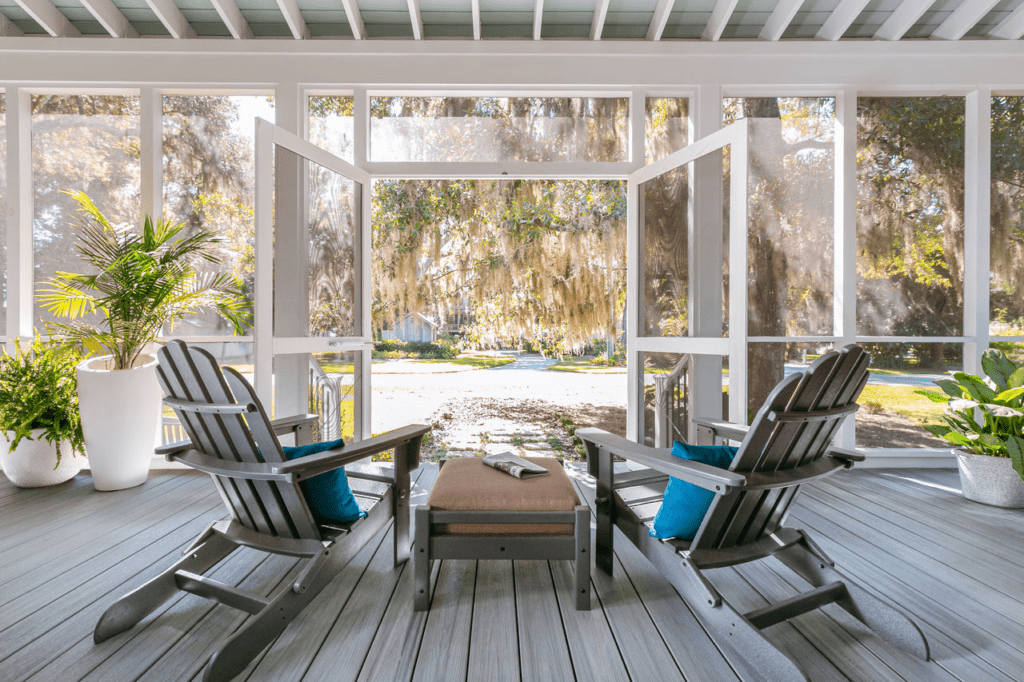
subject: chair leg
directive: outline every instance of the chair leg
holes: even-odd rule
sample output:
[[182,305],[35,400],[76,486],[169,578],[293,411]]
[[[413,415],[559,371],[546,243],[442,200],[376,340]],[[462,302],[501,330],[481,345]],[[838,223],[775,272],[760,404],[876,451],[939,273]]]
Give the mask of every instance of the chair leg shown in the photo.
[[94,643],[99,643],[131,628],[180,590],[175,579],[175,573],[180,570],[201,574],[208,570],[236,549],[237,545],[220,535],[212,532],[211,526],[197,540],[189,554],[158,575],[114,602],[103,614],[99,620],[94,631]]
[[833,582],[841,581],[846,586],[846,595],[835,602],[883,638],[907,652],[923,660],[930,660],[930,652],[927,639],[914,621],[901,609],[873,595],[851,579],[835,569],[831,560],[807,538],[802,530],[802,542],[776,554],[779,560],[811,584],[817,587]]
[[[396,567],[409,560],[410,548],[410,475],[406,447],[396,448],[394,453],[395,475],[395,482],[393,492],[393,516],[394,520],[393,543],[393,551],[394,563]],[[414,454],[418,458],[418,451]]]
[[426,505],[418,505],[415,509],[415,543],[412,563],[414,586],[414,611],[424,611],[429,608],[430,598],[429,584],[430,580],[431,560],[429,549],[429,540],[430,528],[429,515],[430,507]]
[[700,570],[689,562],[681,562],[678,556],[671,556],[656,564],[664,567],[663,572],[707,629],[713,641],[728,648],[727,655],[734,666],[748,668],[751,675],[770,682],[810,682],[808,678],[795,662],[769,642],[758,629],[717,592]]
[[576,583],[576,610],[590,610],[591,606],[590,564],[591,560],[590,523],[590,515],[588,506],[580,506],[576,508],[575,533],[575,544],[576,550],[575,561]]
[[299,613],[310,603],[347,563],[347,559],[337,560],[332,554],[330,560],[317,571],[304,591],[297,592],[291,582],[279,589],[266,607],[252,617],[222,645],[212,655],[204,671],[203,682],[227,682],[237,676],[262,650],[276,639]]

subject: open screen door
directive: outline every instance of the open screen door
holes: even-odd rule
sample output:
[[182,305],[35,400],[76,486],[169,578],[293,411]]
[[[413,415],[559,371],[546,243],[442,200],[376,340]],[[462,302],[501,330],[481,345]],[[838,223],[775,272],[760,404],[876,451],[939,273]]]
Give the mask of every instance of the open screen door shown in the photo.
[[256,194],[254,354],[255,389],[266,407],[272,405],[276,417],[317,411],[321,417],[321,438],[363,439],[370,435],[370,366],[372,345],[370,311],[370,179],[368,173],[279,127],[258,118],[256,140]]
[[[719,418],[723,416],[723,391],[728,391],[728,412],[733,421],[745,422],[746,387],[744,381],[729,382],[729,375],[745,377],[747,173],[747,124],[742,121],[706,137],[629,175],[628,184],[627,302],[627,370],[628,388],[627,437],[635,441],[664,448],[680,438],[693,442],[690,421],[693,417]],[[730,272],[738,285],[729,288]]]

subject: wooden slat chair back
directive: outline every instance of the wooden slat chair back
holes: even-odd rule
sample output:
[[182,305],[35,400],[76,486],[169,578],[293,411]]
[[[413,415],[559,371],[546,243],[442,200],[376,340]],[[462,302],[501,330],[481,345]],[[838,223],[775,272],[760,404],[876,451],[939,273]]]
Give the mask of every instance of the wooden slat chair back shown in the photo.
[[[186,349],[184,344],[171,342],[159,351],[158,379],[168,399],[164,402],[174,408],[190,441],[205,455],[230,462],[263,463],[281,463],[286,461],[269,419],[249,383],[233,368],[220,369],[212,355],[202,349]],[[211,474],[235,520],[248,529],[277,537],[321,539],[320,530],[296,482],[246,480]],[[179,406],[185,403],[196,405],[237,405],[240,411],[184,409]]]
[[[230,680],[240,673],[342,569],[360,549],[393,520],[394,564],[408,560],[410,548],[409,515],[410,471],[418,466],[420,443],[430,427],[414,424],[339,448],[286,461],[277,435],[293,434],[297,445],[309,444],[318,415],[308,414],[271,421],[249,383],[232,368],[221,370],[209,353],[174,340],[159,351],[158,379],[165,392],[164,404],[173,407],[189,440],[157,448],[169,459],[208,473],[223,499],[231,518],[211,523],[174,565],[110,605],[98,622],[93,639],[98,643],[131,628],[181,590],[248,612],[252,617],[213,652],[202,676],[205,682]],[[299,482],[388,450],[393,450],[393,471],[348,471],[349,478],[361,480],[376,489],[358,491],[367,515],[352,522],[319,524],[304,499]],[[294,581],[280,587],[268,597],[216,582],[203,575],[241,546],[298,558],[304,562]]]
[[[649,448],[597,429],[577,429],[576,434],[586,443],[589,471],[596,479],[592,500],[597,522],[595,560],[598,568],[610,575],[613,564],[613,540],[616,529],[651,561],[678,590],[745,678],[779,681],[808,679],[796,661],[777,649],[760,633],[763,629],[831,603],[838,604],[894,644],[926,660],[930,657],[927,641],[915,623],[899,608],[872,594],[834,568],[834,563],[813,543],[804,531],[784,526],[785,517],[802,484],[833,474],[864,459],[858,453],[833,447],[831,443],[845,419],[857,410],[856,401],[867,382],[870,357],[857,345],[822,355],[806,371],[788,376],[771,392],[749,428],[713,420],[695,419],[699,440],[706,445],[720,438],[742,441],[728,471],[674,457],[668,448]],[[775,556],[811,584],[813,589],[769,606],[743,614],[716,588],[706,570],[742,564]],[[716,493],[693,540],[675,539],[658,540],[648,535],[648,525],[660,503],[670,475]],[[615,456],[638,463],[649,469],[616,472]]]
[[[857,345],[842,353],[829,353],[822,356],[804,372],[792,374],[777,385],[757,414],[729,469],[740,474],[759,474],[758,481],[763,484],[786,480],[791,471],[812,465],[824,457],[844,420],[858,408],[856,402],[867,382],[870,357]],[[798,477],[789,485],[760,489],[738,491],[734,494],[717,496],[690,546],[690,550],[718,550],[756,542],[773,534],[780,526],[799,489],[802,478]]]

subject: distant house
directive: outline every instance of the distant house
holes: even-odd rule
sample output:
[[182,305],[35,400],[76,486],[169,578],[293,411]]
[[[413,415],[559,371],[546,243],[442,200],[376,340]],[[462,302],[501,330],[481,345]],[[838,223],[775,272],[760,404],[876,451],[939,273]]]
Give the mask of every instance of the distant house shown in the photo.
[[427,342],[432,343],[437,341],[438,329],[438,324],[429,318],[419,313],[409,313],[396,323],[394,330],[383,330],[382,335],[383,339],[394,339],[402,341]]

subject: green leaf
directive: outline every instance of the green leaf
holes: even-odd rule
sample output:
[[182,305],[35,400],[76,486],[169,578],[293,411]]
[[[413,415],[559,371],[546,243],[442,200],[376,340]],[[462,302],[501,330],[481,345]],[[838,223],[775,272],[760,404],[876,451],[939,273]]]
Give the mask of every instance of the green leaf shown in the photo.
[[973,398],[979,402],[991,402],[997,394],[979,377],[962,372],[956,372],[953,376],[970,395]]
[[1012,434],[1007,439],[1005,443],[1006,450],[1012,462],[1013,467],[1023,481],[1024,479],[1024,439],[1020,435]]
[[981,359],[982,369],[986,374],[995,384],[998,390],[1002,391],[1008,389],[1008,379],[1017,369],[1016,365],[1007,358],[1003,352],[995,349],[989,349],[984,352]]
[[996,396],[995,401],[1001,404],[1005,404],[1016,399],[1024,394],[1024,387],[1019,387],[1015,388],[1011,388],[1000,393]]
[[1008,377],[1007,382],[1008,388],[1016,388],[1024,386],[1024,366],[1016,370]]
[[949,397],[945,395],[925,390],[916,390],[915,393],[926,397],[933,402],[945,404],[949,402]]
[[949,396],[953,398],[960,398],[964,396],[964,391],[960,384],[950,379],[941,379],[933,382],[938,386]]

